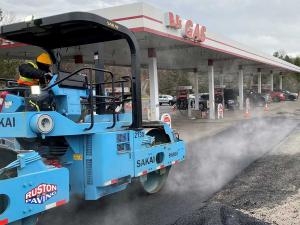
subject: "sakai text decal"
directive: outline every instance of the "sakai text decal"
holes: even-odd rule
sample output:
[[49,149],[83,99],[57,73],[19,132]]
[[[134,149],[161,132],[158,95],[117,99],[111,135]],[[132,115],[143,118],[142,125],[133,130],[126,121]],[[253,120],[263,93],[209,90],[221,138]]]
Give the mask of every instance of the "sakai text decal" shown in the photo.
[[154,157],[144,158],[146,159],[137,160],[137,167],[145,166],[151,164],[155,163],[155,157],[153,156]]
[[107,21],[107,25],[112,28],[115,29],[117,29],[118,31],[119,27],[116,23],[115,23],[111,21]]
[[0,118],[0,127],[6,128],[7,127],[15,127],[15,119],[13,116],[12,118],[8,117],[9,118]]
[[25,203],[32,204],[42,204],[57,194],[57,185],[51,184],[41,184],[31,190],[25,194]]

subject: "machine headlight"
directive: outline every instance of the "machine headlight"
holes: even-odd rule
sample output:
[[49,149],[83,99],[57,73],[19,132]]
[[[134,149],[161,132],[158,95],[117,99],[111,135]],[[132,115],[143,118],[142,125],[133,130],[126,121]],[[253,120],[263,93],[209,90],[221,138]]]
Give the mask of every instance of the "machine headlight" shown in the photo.
[[31,86],[31,94],[34,95],[40,95],[41,93],[41,91],[40,86],[36,85],[32,85],[34,86]]
[[37,132],[35,133],[40,133],[45,134],[49,133],[53,130],[54,126],[54,122],[51,116],[50,116],[46,114],[37,114],[39,115],[35,115],[31,120],[30,125],[33,131]]

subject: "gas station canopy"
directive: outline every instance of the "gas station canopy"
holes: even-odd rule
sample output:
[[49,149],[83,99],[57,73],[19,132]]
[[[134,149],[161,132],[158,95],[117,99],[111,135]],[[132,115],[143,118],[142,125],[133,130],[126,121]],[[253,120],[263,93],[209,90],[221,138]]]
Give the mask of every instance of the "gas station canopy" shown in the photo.
[[[207,65],[207,60],[211,59],[217,63],[220,62],[224,67],[227,63],[232,64],[233,61],[239,65],[246,65],[257,68],[266,68],[271,70],[300,72],[300,68],[294,65],[272,56],[268,55],[237,42],[224,37],[220,35],[209,32],[209,28],[192,20],[184,19],[172,12],[165,12],[145,3],[136,3],[131,4],[90,11],[94,13],[130,28],[136,35],[141,49],[141,63],[147,66],[148,62],[149,49],[155,49],[155,52],[149,51],[157,56],[157,64],[158,68],[171,69],[189,69],[198,68]],[[101,46],[89,45],[74,49],[69,49],[65,50],[65,54],[71,57],[81,54],[86,61],[92,61],[92,54],[98,47],[102,50],[105,63],[112,65],[128,65],[130,64],[129,49],[122,41],[114,42],[101,48]],[[32,57],[38,54],[39,50],[31,46],[26,46],[20,43],[14,43],[4,40],[0,40],[0,54],[3,55],[21,57]]]
[[[221,35],[210,32],[210,28],[189,19],[185,19],[175,13],[168,11],[162,11],[146,3],[135,3],[91,11],[91,13],[99,15],[110,20],[108,25],[117,30],[120,24],[130,29],[136,36],[140,49],[140,61],[142,66],[148,68],[150,85],[150,120],[159,120],[158,83],[158,69],[166,69],[190,71],[195,73],[195,108],[197,111],[199,87],[198,83],[199,75],[208,74],[209,98],[210,111],[209,114],[211,119],[215,119],[214,80],[215,73],[224,75],[229,74],[236,74],[238,79],[239,99],[239,108],[243,111],[244,103],[244,74],[257,74],[258,78],[258,93],[262,93],[262,73],[266,74],[270,79],[270,91],[273,91],[274,83],[274,74],[279,74],[280,83],[279,86],[282,90],[282,76],[288,72],[295,72],[300,73],[300,68],[292,64],[280,59],[264,53],[235,41],[229,39]],[[74,47],[57,46],[59,53],[63,58],[78,63],[90,63],[94,62],[94,54],[97,53],[102,64],[117,66],[127,66],[131,64],[130,50],[126,41],[122,39],[103,43],[90,44]],[[14,57],[19,58],[33,58],[39,54],[41,50],[37,47],[0,39],[0,56]]]

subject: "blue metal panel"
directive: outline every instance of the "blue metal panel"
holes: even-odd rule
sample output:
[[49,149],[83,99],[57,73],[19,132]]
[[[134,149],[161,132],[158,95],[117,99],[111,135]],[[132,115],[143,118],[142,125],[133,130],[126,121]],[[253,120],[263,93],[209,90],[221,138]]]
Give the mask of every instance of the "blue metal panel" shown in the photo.
[[13,168],[17,167],[18,176],[13,178],[0,180],[0,194],[8,197],[8,205],[4,212],[0,216],[0,221],[8,219],[8,222],[12,222],[46,210],[66,203],[69,201],[69,187],[68,170],[64,168],[58,168],[46,166],[37,153],[33,151],[29,151],[18,155],[18,159],[9,165],[15,165],[9,167]]
[[[52,117],[54,121],[54,129],[49,133],[44,136],[65,136],[74,135],[95,133],[101,131],[110,131],[113,129],[107,129],[108,126],[111,126],[112,120],[107,119],[107,122],[95,123],[94,128],[86,132],[85,128],[89,127],[90,123],[77,123],[58,113],[54,111],[48,111],[46,112],[21,112],[0,114],[0,121],[2,120],[5,125],[3,127],[0,122],[0,137],[6,138],[13,137],[21,137],[32,138],[37,137],[37,135],[30,126],[30,122],[34,115],[41,114],[46,114]],[[127,121],[128,115],[120,115],[119,120],[113,130],[117,130],[124,126],[128,126],[130,123]],[[111,118],[111,115],[106,115],[105,118]]]
[[0,121],[3,121],[0,125],[0,136],[4,138],[25,137],[36,137],[36,134],[32,132],[29,126],[30,117],[36,113],[28,113],[21,112],[17,113],[1,113],[0,116]]
[[[81,98],[88,98],[88,91],[86,88],[85,90],[59,87],[58,85],[57,85],[52,88],[52,91],[55,97],[56,108],[57,112],[61,113],[62,114],[75,121],[76,121],[80,118],[82,106],[81,103]],[[49,85],[53,84],[56,80],[57,79],[57,75],[54,76],[54,77],[49,84]]]
[[70,192],[73,194],[79,194],[83,196],[84,196],[85,185],[84,164],[84,159],[85,140],[84,136],[69,136],[65,138],[70,146],[69,149],[64,156],[60,159],[61,164],[69,170],[70,188]]
[[134,131],[134,161],[135,175],[136,177],[141,175],[144,173],[148,173],[159,169],[165,167],[178,163],[180,161],[184,160],[185,156],[185,149],[184,142],[179,140],[175,138],[171,128],[166,124],[164,127],[165,132],[169,136],[171,143],[167,143],[153,146],[149,144],[148,139],[152,137],[146,135],[145,131]]
[[[51,203],[54,203],[62,201],[65,203],[69,201],[69,196],[68,173],[67,169],[52,169],[48,171],[44,171],[32,174],[11,179],[4,180],[0,180],[0,194],[6,194],[9,198],[9,207],[4,213],[0,215],[0,221],[6,219],[10,222],[12,222],[28,216],[33,215],[46,210],[46,206],[51,206]],[[45,186],[38,186],[43,184],[49,185],[47,190]],[[39,195],[33,195],[36,193],[42,193]]]
[[[85,194],[85,198],[89,200],[97,199],[105,195],[124,189],[131,178],[141,176],[146,171],[148,173],[177,163],[185,159],[185,150],[184,143],[176,139],[176,141],[172,135],[172,143],[151,146],[145,139],[153,138],[146,135],[144,131],[140,130],[141,131],[122,131],[99,133],[92,135],[86,137],[86,145],[84,156],[86,184]],[[119,182],[122,178],[124,182]],[[114,181],[118,181],[115,185]]]
[[[132,177],[134,173],[133,166],[133,148],[131,138],[132,133],[128,131],[120,131],[118,132],[114,132],[98,133],[90,136],[85,140],[87,141],[85,153],[86,181],[87,186],[86,195],[86,199],[96,199],[111,192],[115,192],[116,190],[109,190],[104,186],[110,185],[109,181],[123,178],[127,179],[125,181],[130,181],[130,177]],[[121,187],[114,187],[119,189]]]
[[[171,143],[158,145],[151,147],[147,147],[141,146],[141,148],[135,148],[135,176],[139,176],[144,172],[148,173],[177,163],[180,161],[184,160],[185,156],[185,149],[184,144],[181,140],[177,142]],[[162,157],[162,161],[158,161],[158,157]]]
[[[132,121],[132,113],[122,113],[117,115],[118,119],[118,122],[126,123],[127,126],[131,125]],[[112,114],[102,114],[100,115],[94,115],[94,119],[95,123],[104,122],[112,122]],[[90,120],[90,115],[88,115],[87,117],[86,115],[85,121],[89,122]]]
[[66,88],[60,88],[60,95],[56,95],[56,100],[57,112],[58,112],[65,115],[69,118],[73,120],[78,120],[80,117],[81,113],[81,109],[80,98],[87,92],[82,93],[80,91],[72,89]]

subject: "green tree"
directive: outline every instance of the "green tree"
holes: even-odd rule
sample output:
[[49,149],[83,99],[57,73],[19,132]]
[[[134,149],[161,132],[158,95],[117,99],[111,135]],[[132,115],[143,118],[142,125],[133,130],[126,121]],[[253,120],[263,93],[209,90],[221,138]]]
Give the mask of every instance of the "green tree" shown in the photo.
[[159,91],[161,94],[165,94],[176,95],[176,88],[179,86],[190,86],[191,84],[188,73],[186,72],[171,70],[159,70],[159,77],[158,75],[159,83]]
[[5,58],[1,57],[0,60],[0,78],[3,78],[16,79],[18,74],[18,66],[23,62],[20,60],[8,58]]
[[287,54],[284,58],[284,60],[290,63],[293,63],[293,61]]
[[[290,91],[299,92],[300,88],[300,78],[299,74],[291,72],[287,74],[284,77],[283,82],[284,88],[289,90]],[[284,60],[290,63],[292,63],[296,65],[296,66],[300,66],[300,56],[295,57],[295,58],[288,56],[288,54],[286,54],[284,50],[282,50],[274,52],[273,56]]]
[[[17,70],[18,66],[22,61],[17,59],[13,59],[8,57],[0,57],[0,77],[3,78],[8,78],[13,79],[17,77]],[[0,25],[1,25],[13,22],[15,17],[12,15],[3,11],[4,10],[0,9]]]
[[294,60],[294,64],[300,67],[300,56],[297,56]]
[[284,59],[287,55],[285,51],[286,50],[279,50],[275,52],[274,51],[273,56],[281,59]]
[[279,54],[277,50],[276,52],[273,53],[273,56],[279,58]]

